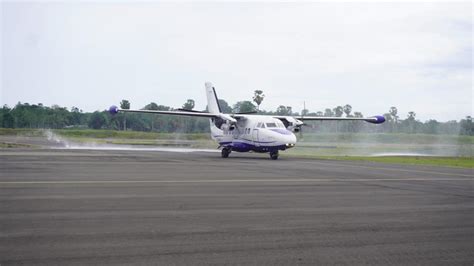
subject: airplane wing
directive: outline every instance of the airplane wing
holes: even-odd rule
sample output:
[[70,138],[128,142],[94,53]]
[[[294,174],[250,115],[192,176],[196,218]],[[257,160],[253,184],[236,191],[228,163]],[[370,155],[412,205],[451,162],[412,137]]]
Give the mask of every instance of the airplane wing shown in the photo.
[[365,117],[314,117],[308,116],[310,117],[301,117],[295,118],[302,121],[325,121],[323,120],[330,121],[365,121],[370,123],[379,124],[385,122],[385,117],[381,116]]
[[363,121],[375,124],[380,124],[384,122],[385,122],[385,118],[383,116],[363,117],[326,117],[306,116],[302,117],[284,116],[273,116],[273,117],[281,120],[285,120],[289,122],[300,121]]
[[[239,119],[244,119],[246,114],[234,114],[212,113],[189,110],[179,109],[176,111],[145,110],[140,110],[120,109],[116,106],[111,106],[108,111],[112,114],[116,114],[120,112],[141,113],[146,113],[167,115],[190,116],[198,117],[215,118],[220,118],[235,123]],[[377,116],[365,118],[353,117],[317,117],[307,116],[303,117],[283,116],[271,116],[286,122],[291,123],[295,125],[300,125],[304,123],[301,121],[325,121],[323,120],[332,121],[352,121],[356,120],[370,122],[368,123],[380,124],[386,121],[383,116]]]
[[186,110],[186,111],[182,109],[179,111],[171,111],[149,110],[138,110],[120,109],[116,106],[111,106],[108,111],[112,114],[116,114],[120,112],[141,113],[161,114],[166,115],[190,116],[198,117],[215,118],[221,117],[218,115],[220,114],[213,114],[205,112],[193,111]]

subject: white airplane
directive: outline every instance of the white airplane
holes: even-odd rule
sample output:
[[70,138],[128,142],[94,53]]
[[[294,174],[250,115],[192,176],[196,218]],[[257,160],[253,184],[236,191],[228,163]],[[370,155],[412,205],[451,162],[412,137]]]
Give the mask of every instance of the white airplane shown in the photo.
[[166,115],[172,115],[202,117],[210,118],[210,126],[212,139],[218,142],[222,157],[227,158],[232,151],[241,152],[248,152],[269,153],[272,160],[278,159],[279,152],[296,146],[297,139],[294,133],[299,132],[304,123],[303,121],[340,120],[346,121],[351,120],[360,120],[376,124],[380,124],[386,121],[383,116],[377,116],[365,118],[349,117],[320,117],[304,116],[300,117],[272,115],[260,115],[244,113],[228,114],[222,113],[214,86],[209,82],[205,83],[208,106],[208,112],[203,112],[191,110],[178,109],[178,111],[133,110],[125,109],[120,109],[116,106],[110,106],[109,111],[112,115],[121,112],[147,113]]

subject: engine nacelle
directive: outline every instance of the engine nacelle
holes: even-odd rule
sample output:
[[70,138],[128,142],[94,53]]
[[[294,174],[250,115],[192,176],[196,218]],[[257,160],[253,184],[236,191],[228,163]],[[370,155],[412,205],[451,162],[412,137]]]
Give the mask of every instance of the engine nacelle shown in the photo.
[[301,121],[292,117],[288,117],[287,119],[286,117],[286,123],[284,123],[288,130],[293,132],[296,133],[300,132],[301,128],[301,127],[304,123]]
[[235,129],[235,125],[229,121],[226,121],[228,122],[222,124],[220,127],[221,130],[226,131],[231,131]]
[[220,114],[216,117],[211,119],[213,120],[212,121],[216,127],[224,131],[229,130],[231,131],[235,129],[237,121],[236,119],[227,114]]
[[294,133],[297,133],[301,131],[301,126],[297,126],[291,125],[287,127],[288,130]]

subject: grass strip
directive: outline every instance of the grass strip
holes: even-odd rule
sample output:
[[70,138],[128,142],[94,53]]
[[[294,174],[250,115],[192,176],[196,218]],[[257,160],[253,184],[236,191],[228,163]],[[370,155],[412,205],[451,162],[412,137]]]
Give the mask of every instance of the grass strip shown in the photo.
[[359,161],[374,162],[394,164],[422,165],[441,166],[467,168],[474,168],[474,157],[441,157],[419,156],[386,156],[382,157],[364,156],[341,156],[301,155],[289,155],[295,157],[315,159],[337,160],[352,161]]

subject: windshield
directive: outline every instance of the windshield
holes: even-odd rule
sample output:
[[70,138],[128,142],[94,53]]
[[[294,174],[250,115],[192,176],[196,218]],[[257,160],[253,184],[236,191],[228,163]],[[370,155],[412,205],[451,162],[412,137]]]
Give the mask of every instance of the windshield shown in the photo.
[[270,128],[274,128],[277,127],[276,123],[266,123],[266,127]]

